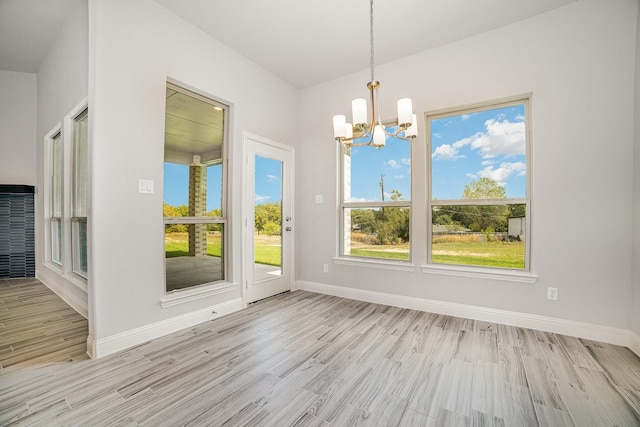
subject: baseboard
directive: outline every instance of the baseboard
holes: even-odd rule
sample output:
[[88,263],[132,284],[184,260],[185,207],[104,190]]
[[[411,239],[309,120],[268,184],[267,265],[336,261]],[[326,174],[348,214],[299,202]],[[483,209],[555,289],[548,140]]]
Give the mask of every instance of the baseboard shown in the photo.
[[640,336],[632,333],[631,343],[629,347],[634,353],[640,357]]
[[114,335],[96,340],[89,336],[87,342],[88,355],[92,358],[100,358],[169,334],[237,311],[245,307],[241,298],[235,298],[235,299],[179,316]]
[[405,296],[305,281],[297,281],[296,285],[297,289],[374,303],[429,312],[439,314],[497,323],[555,333],[628,347],[640,356],[640,337],[627,330],[587,323],[509,311]]

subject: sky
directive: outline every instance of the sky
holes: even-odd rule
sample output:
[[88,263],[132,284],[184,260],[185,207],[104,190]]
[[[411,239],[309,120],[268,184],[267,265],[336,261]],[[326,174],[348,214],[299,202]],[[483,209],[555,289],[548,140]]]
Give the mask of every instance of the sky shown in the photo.
[[526,198],[526,155],[524,105],[520,104],[497,109],[486,110],[470,114],[455,115],[432,120],[431,125],[432,140],[431,163],[433,177],[432,198],[440,200],[460,199],[465,185],[481,178],[490,178],[505,188],[507,198]]
[[[486,110],[469,114],[453,115],[431,120],[432,148],[430,153],[433,178],[432,198],[440,200],[461,199],[464,186],[483,177],[491,178],[504,187],[508,198],[526,198],[526,172],[524,106],[520,104],[497,109]],[[368,146],[352,147],[351,176],[351,201],[381,201],[383,196],[380,182],[384,182],[384,200],[391,200],[391,190],[399,190],[404,200],[411,200],[411,177],[410,144],[425,144],[426,136],[420,134],[412,142],[389,138],[386,145],[380,149]],[[282,172],[280,162],[263,157],[256,156],[255,204],[270,203],[280,201]],[[175,206],[188,204],[188,166],[165,163],[164,172],[164,201]],[[221,201],[220,186],[222,165],[208,167],[208,178],[207,211],[220,208]]]
[[[282,172],[281,165],[279,161],[260,156],[256,156],[255,204],[280,202],[282,193],[281,186]],[[173,206],[188,205],[188,181],[189,169],[188,165],[181,165],[165,162],[164,167],[164,201]],[[207,212],[221,207],[221,183],[222,165],[215,165],[207,168]]]

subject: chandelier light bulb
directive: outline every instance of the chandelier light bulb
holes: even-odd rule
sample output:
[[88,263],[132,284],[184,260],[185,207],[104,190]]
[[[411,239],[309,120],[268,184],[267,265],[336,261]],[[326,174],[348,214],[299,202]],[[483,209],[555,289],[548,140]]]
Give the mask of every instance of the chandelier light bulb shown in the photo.
[[356,128],[363,127],[367,124],[367,104],[365,98],[357,98],[352,101],[352,114],[353,122]]

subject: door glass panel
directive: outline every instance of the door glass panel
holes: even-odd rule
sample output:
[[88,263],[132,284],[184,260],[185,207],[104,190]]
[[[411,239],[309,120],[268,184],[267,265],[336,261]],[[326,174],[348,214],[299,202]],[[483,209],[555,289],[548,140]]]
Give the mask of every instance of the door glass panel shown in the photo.
[[254,214],[254,281],[256,282],[282,275],[282,227],[283,223],[282,214],[282,161],[256,155],[255,159]]

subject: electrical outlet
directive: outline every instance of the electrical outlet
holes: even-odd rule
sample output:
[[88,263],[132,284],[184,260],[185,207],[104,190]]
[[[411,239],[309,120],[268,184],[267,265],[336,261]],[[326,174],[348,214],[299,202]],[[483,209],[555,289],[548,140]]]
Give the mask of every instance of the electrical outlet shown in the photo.
[[552,287],[548,287],[547,294],[547,296],[548,300],[552,300],[554,301],[558,300],[558,288]]
[[329,268],[328,264],[323,264],[323,271],[324,273],[328,273],[329,269]]

